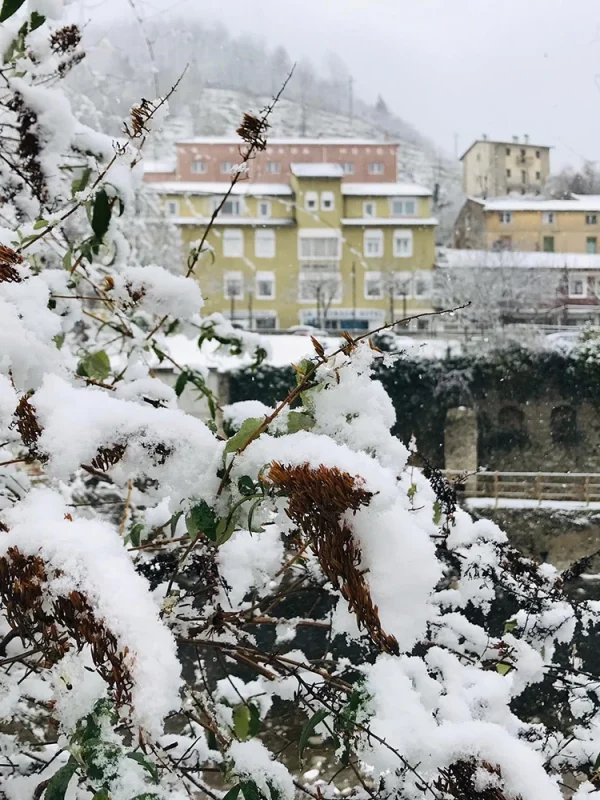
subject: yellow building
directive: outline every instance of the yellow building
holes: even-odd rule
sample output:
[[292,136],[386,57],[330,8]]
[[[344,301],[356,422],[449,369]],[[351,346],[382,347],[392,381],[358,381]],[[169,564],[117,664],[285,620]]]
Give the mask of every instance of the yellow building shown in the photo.
[[[204,292],[207,313],[219,312],[254,329],[287,328],[302,323],[335,329],[367,329],[410,314],[431,310],[432,271],[435,259],[435,227],[438,221],[432,217],[432,192],[418,185],[395,183],[354,183],[343,180],[344,170],[340,164],[322,163],[292,163],[288,183],[257,183],[240,180],[224,204],[207,238],[209,249],[200,256],[195,272]],[[227,191],[229,183],[164,181],[151,184],[161,194],[167,213],[180,228],[186,249],[201,238],[212,214]]]
[[455,224],[454,235],[454,247],[483,250],[509,249],[523,251],[594,254],[600,252],[600,196],[584,195],[573,195],[569,200],[531,200],[512,198],[485,201],[470,197],[463,206]]
[[542,191],[544,184],[550,173],[550,148],[546,146],[531,144],[527,135],[521,141],[515,136],[510,142],[502,141],[491,141],[485,137],[475,141],[461,157],[463,165],[463,189],[467,196],[488,198],[504,196],[511,193],[530,194],[538,194]]

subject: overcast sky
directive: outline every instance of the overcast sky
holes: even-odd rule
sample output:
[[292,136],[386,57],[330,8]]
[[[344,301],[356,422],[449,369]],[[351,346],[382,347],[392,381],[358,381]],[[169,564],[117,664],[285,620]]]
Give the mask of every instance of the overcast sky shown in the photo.
[[[529,133],[532,142],[554,146],[552,169],[584,159],[600,160],[600,3],[596,0],[218,0],[135,0],[145,17],[156,15],[167,24],[171,14],[196,14],[208,20],[220,20],[234,33],[253,33],[262,36],[268,45],[284,44],[293,60],[305,56],[322,63],[330,51],[340,55],[356,79],[357,94],[372,100],[380,92],[391,108],[450,154],[463,151],[482,132],[499,139]],[[97,3],[127,9],[125,0],[87,0],[90,10]]]

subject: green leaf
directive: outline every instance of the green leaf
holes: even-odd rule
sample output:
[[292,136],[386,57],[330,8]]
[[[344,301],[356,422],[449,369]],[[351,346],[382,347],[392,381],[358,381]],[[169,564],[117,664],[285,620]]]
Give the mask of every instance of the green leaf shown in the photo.
[[205,501],[201,501],[188,512],[185,519],[186,527],[191,538],[195,539],[200,533],[204,533],[209,540],[215,542],[217,538],[217,519],[214,512]]
[[177,525],[180,518],[183,515],[183,511],[177,511],[172,517],[170,521],[170,528],[171,536],[174,537],[176,532]]
[[66,334],[62,333],[61,334],[57,334],[53,339],[53,340],[56,345],[57,349],[61,349],[64,343],[65,339],[65,335]]
[[25,0],[4,0],[0,14],[0,22],[4,22],[17,12],[23,4]]
[[253,519],[255,511],[262,501],[262,498],[258,498],[252,505],[248,514],[248,530],[252,533],[262,533],[264,530],[263,526],[256,528],[253,525]]
[[302,412],[290,411],[288,418],[288,433],[295,433],[304,430],[309,430],[315,426],[315,421],[309,414]]
[[230,789],[224,796],[221,800],[236,800],[242,787],[238,784]]
[[118,772],[118,763],[122,755],[122,751],[119,746],[102,740],[98,738],[92,738],[85,741],[82,746],[81,751],[81,756],[84,763],[88,777],[95,781],[104,783],[108,783],[115,778]]
[[216,528],[215,545],[220,546],[230,539],[235,529],[235,520],[232,514],[232,516],[228,518],[223,518],[218,521]]
[[305,376],[311,372],[314,368],[314,364],[310,360],[304,359],[297,365],[296,370],[296,380],[297,386],[304,380]]
[[245,741],[249,737],[250,722],[251,716],[249,707],[244,704],[238,704],[233,711],[233,726],[236,737],[241,741]]
[[87,185],[92,171],[90,167],[86,167],[83,171],[80,177],[75,179],[71,185],[72,195],[74,196],[78,192],[84,191]]
[[38,219],[33,225],[33,229],[36,230],[43,228],[48,226],[48,221],[44,219]]
[[260,727],[260,717],[259,712],[255,705],[251,703],[249,705],[250,714],[249,733],[249,737],[251,738],[255,736],[259,733]]
[[500,662],[496,664],[496,671],[501,675],[506,675],[512,668],[510,664],[502,663],[504,662]]
[[594,765],[593,769],[597,772],[600,768],[600,755],[599,753],[594,763]]
[[88,377],[93,379],[102,381],[109,377],[111,370],[110,360],[104,349],[95,353],[90,353],[81,359],[77,367],[77,374],[84,377]]
[[433,522],[435,525],[439,525],[441,521],[442,517],[442,507],[440,503],[436,501],[433,506]]
[[302,731],[299,742],[299,754],[301,760],[302,758],[303,752],[308,742],[308,740],[318,724],[322,722],[327,717],[329,712],[325,709],[321,709],[316,712],[306,724]]
[[158,784],[159,782],[159,777],[156,765],[149,761],[142,753],[136,752],[132,752],[127,754],[130,759],[134,760],[142,766],[151,776],[153,783]]
[[254,482],[250,476],[245,475],[240,477],[238,481],[238,489],[242,495],[247,496],[251,496],[255,494],[256,490]]
[[129,539],[131,543],[134,547],[139,547],[141,540],[141,535],[144,529],[143,523],[136,523],[131,529],[129,533]]
[[63,267],[66,270],[71,271],[72,267],[72,255],[71,250],[68,250],[63,257],[62,261]]
[[36,11],[33,11],[30,18],[29,25],[29,32],[33,31],[40,27],[47,20],[44,16],[40,14]]
[[101,243],[109,227],[111,215],[111,207],[107,193],[104,189],[100,189],[96,194],[93,207],[91,225],[93,231],[98,242]]
[[517,621],[515,620],[508,620],[504,625],[504,632],[509,633],[513,631],[517,626]]
[[226,453],[236,452],[245,446],[264,422],[264,418],[250,418],[245,420],[236,434],[227,441],[225,448]]
[[411,484],[407,492],[409,499],[413,499],[417,492],[417,486],[415,483],[411,483]]
[[177,397],[181,396],[189,379],[189,374],[187,371],[183,371],[178,377],[174,389]]
[[65,795],[70,781],[77,769],[77,762],[71,757],[68,762],[53,775],[49,782],[44,795],[45,800],[64,800]]
[[240,785],[242,793],[245,799],[246,800],[261,800],[261,794],[256,785],[253,781],[243,781]]

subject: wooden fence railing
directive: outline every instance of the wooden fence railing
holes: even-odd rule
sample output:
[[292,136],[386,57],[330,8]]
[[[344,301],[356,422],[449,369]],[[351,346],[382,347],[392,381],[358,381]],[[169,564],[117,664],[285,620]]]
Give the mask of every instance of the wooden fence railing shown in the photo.
[[[492,498],[496,500],[503,498],[510,499],[527,499],[541,501],[576,501],[585,503],[600,502],[600,473],[513,472],[482,472],[468,477],[465,488],[467,497]],[[462,473],[446,471],[446,476],[451,480]]]

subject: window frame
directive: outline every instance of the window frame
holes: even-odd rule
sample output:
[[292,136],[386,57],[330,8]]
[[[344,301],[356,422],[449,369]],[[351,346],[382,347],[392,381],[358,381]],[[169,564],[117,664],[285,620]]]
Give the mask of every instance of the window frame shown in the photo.
[[[331,211],[335,210],[335,195],[333,191],[327,190],[320,193],[320,207],[322,211]],[[328,207],[324,204],[330,202],[330,206]]]
[[225,162],[220,162],[220,174],[225,175],[231,175],[233,170],[237,165],[232,162],[223,161]]
[[355,174],[355,162],[341,162],[340,165],[342,168],[344,175],[351,175]]
[[[274,258],[276,254],[276,234],[274,228],[256,228],[254,232],[254,254],[255,258]],[[259,252],[262,248],[263,252]],[[269,246],[264,246],[268,244]]]
[[[239,228],[227,228],[223,231],[222,238],[222,242],[223,258],[243,258],[245,246],[243,229]],[[231,252],[231,247],[234,242],[241,243],[241,248],[237,248],[235,252]]]
[[167,200],[166,205],[166,215],[170,217],[177,217],[180,213],[180,209],[179,200],[175,198],[176,199],[171,199]]
[[265,170],[267,174],[276,175],[281,174],[281,162],[268,160],[265,166]]
[[[412,230],[408,229],[395,229],[393,233],[393,254],[394,258],[412,258],[414,251],[414,239]],[[397,243],[400,240],[409,241],[409,247],[407,252],[400,252]]]
[[[555,253],[555,239],[554,235],[548,235],[542,237],[542,252],[551,253]],[[546,246],[547,242],[551,244],[551,248]]]
[[[318,211],[319,205],[319,196],[318,192],[314,191],[306,191],[304,194],[304,207],[306,211]],[[309,207],[309,202],[314,202],[314,207]]]
[[[377,214],[376,201],[370,200],[363,202],[363,218],[376,218]],[[372,207],[374,213],[372,214],[367,213],[367,209],[368,205]]]
[[507,225],[512,223],[512,211],[499,211],[499,223]]
[[[272,210],[272,206],[271,201],[267,200],[259,200],[258,203],[257,210],[258,218],[263,219],[267,219],[271,218]],[[267,210],[266,214],[261,213],[261,206],[265,206]]]
[[[199,158],[195,158],[192,162],[191,169],[192,174],[206,174],[208,170],[208,166],[205,160]],[[202,167],[202,169],[196,169],[196,167]]]
[[368,162],[368,174],[373,175],[383,175],[385,171],[385,166],[384,162]]
[[[394,197],[390,199],[390,216],[395,217],[406,217],[413,218],[417,216],[417,199],[412,197]],[[412,204],[412,213],[405,209],[408,204]],[[400,204],[401,211],[399,212],[395,210],[395,205]]]
[[[323,229],[305,229],[300,231],[297,238],[298,260],[301,262],[315,262],[320,263],[339,262],[342,256],[341,235],[340,231],[325,228]],[[335,254],[305,254],[303,251],[303,246],[305,242],[310,241],[314,242],[319,240],[322,241],[333,241],[336,243]]]
[[[365,271],[363,283],[363,294],[365,300],[381,300],[384,296],[382,279],[380,271]],[[368,283],[377,283],[377,292],[372,294],[368,292]]]
[[[575,298],[582,298],[586,297],[586,284],[585,275],[581,274],[582,275],[576,274],[578,275],[569,275],[568,280],[568,296]],[[581,292],[576,292],[574,289],[575,285],[581,283]]]
[[[224,202],[222,207],[219,211],[218,217],[242,217],[243,205],[241,197],[229,196]],[[221,203],[224,198],[217,196],[212,198],[212,211],[215,212],[217,208]],[[233,209],[237,203],[237,214],[233,210],[231,214],[226,210],[226,206],[231,203]]]
[[597,213],[589,213],[585,215],[585,224],[588,225],[596,225],[597,223]]
[[[225,299],[243,300],[244,296],[244,284],[242,271],[238,270],[228,271],[223,273],[223,295]],[[239,294],[232,295],[229,291],[230,282],[239,281],[239,286],[240,290]]]
[[[255,279],[255,296],[257,300],[276,300],[276,276],[274,271],[257,271]],[[260,294],[258,288],[260,282],[271,282],[271,292],[268,294]]]
[[[597,254],[598,252],[597,246],[598,248],[597,236],[587,236],[586,239],[586,254]],[[589,245],[593,242],[593,249],[589,249]]]
[[551,225],[555,223],[555,212],[551,211],[544,211],[543,214],[542,221],[544,225]]
[[[363,238],[363,255],[367,258],[382,258],[384,255],[384,234],[382,229],[368,229],[364,231]],[[373,243],[377,242],[377,252],[373,253],[369,252],[368,245],[368,239]]]

